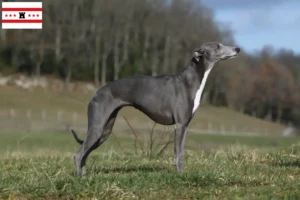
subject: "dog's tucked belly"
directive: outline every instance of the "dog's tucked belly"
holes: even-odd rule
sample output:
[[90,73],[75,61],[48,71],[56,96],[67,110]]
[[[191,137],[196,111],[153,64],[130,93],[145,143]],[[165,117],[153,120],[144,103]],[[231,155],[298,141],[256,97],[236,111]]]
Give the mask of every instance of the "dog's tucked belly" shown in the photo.
[[142,108],[139,106],[135,105],[134,107],[142,112],[146,115],[151,119],[157,123],[164,125],[171,125],[175,124],[175,122],[172,114],[171,111],[166,110],[162,109],[161,108],[158,112],[147,110],[149,109]]

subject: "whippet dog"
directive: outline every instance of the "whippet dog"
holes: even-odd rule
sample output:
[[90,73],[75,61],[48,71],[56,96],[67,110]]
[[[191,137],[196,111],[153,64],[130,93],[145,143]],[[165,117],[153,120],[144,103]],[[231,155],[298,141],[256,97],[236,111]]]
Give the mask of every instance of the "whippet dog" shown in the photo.
[[183,171],[183,154],[188,125],[200,104],[201,96],[209,74],[216,63],[220,61],[235,57],[240,52],[240,48],[231,46],[226,46],[217,42],[210,42],[202,45],[193,51],[193,55],[185,68],[181,72],[174,75],[154,76],[144,76],[140,75],[128,77],[111,82],[99,89],[89,102],[87,111],[88,121],[88,128],[86,137],[84,141],[79,139],[73,129],[72,132],[77,142],[81,145],[74,158],[77,174],[83,176],[86,172],[86,160],[89,154],[103,143],[110,135],[119,110],[125,106],[132,106],[144,113],[155,122],[164,125],[175,125],[174,158],[174,164],[179,172]]

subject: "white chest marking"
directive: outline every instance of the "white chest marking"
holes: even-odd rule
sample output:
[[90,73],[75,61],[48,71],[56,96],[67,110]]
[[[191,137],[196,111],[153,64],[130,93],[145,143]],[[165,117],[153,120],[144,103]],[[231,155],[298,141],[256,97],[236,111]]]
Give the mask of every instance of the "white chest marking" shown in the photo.
[[206,83],[208,76],[212,68],[213,67],[208,67],[210,68],[206,70],[204,74],[204,76],[198,89],[196,93],[194,101],[194,105],[192,113],[194,114],[198,107],[199,107],[202,93],[203,93],[204,87]]

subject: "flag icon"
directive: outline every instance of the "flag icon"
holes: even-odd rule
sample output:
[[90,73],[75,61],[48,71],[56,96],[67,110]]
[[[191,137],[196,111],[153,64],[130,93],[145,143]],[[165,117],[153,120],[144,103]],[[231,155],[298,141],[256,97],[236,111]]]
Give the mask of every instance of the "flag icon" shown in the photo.
[[42,2],[2,2],[2,29],[42,29]]

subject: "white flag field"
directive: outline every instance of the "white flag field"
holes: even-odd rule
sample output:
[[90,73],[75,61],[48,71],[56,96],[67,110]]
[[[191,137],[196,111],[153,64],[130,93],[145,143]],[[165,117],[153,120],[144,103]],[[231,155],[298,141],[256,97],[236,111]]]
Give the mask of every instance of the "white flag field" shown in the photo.
[[42,2],[2,2],[2,29],[42,29]]

